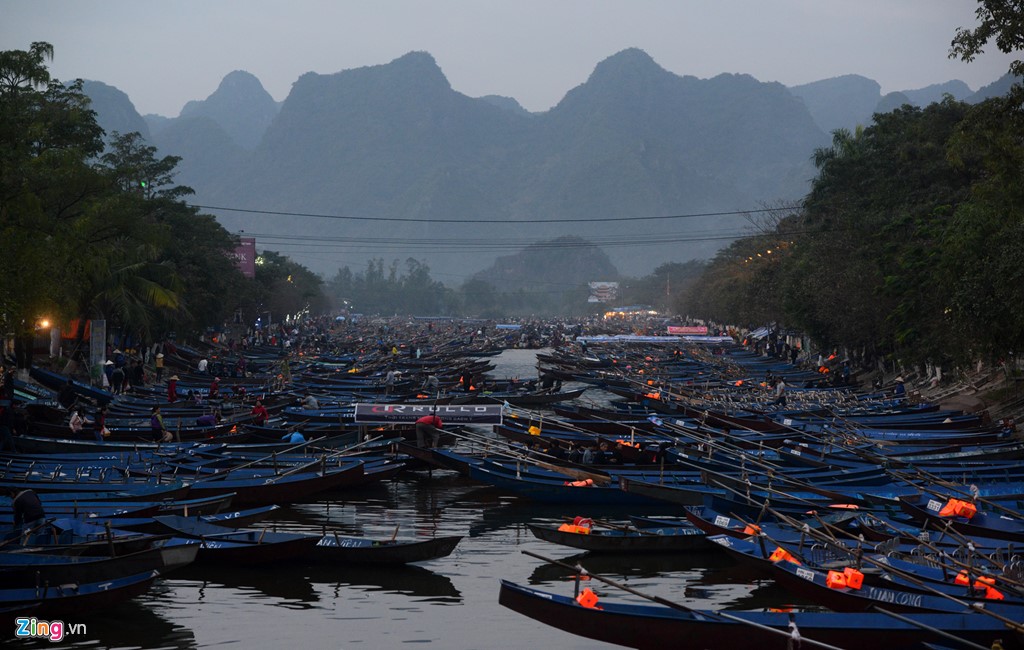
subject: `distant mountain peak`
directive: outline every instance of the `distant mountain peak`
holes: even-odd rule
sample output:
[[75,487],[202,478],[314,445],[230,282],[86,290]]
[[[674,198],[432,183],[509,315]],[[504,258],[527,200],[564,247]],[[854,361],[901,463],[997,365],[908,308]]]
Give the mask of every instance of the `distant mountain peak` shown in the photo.
[[225,91],[249,91],[266,92],[260,81],[255,75],[243,70],[236,70],[227,74],[222,80],[216,92]]
[[273,101],[257,77],[249,72],[241,70],[236,70],[227,74],[221,81],[217,89],[204,100],[193,100],[186,103],[181,112],[180,117],[192,116],[203,112],[206,106],[213,105],[257,101],[264,103],[268,100]]
[[633,75],[654,75],[671,74],[663,68],[647,53],[641,49],[634,47],[620,51],[598,63],[588,81],[598,81],[606,78],[611,79],[620,78],[622,74]]
[[414,77],[420,84],[432,86],[436,85],[448,89],[452,88],[448,80],[432,55],[425,51],[412,51],[395,59],[383,67],[388,70],[397,74],[404,79]]
[[279,107],[257,77],[246,71],[235,70],[224,77],[216,90],[204,100],[194,100],[185,104],[180,114],[181,118],[207,117],[217,122],[236,143],[247,149],[255,148],[269,124],[277,114]]

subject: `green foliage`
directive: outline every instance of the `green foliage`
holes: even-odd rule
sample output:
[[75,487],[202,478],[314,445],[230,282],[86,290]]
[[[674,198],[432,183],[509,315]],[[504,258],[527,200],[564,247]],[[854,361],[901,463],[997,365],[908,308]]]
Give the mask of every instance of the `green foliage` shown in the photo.
[[[984,46],[993,39],[1000,52],[1009,53],[1018,52],[1024,49],[1024,3],[1020,0],[979,0],[979,6],[975,13],[979,23],[974,29],[958,28],[949,53],[949,58],[958,58],[969,63],[983,52]],[[1024,76],[1024,62],[1017,60],[1010,65],[1010,72],[1016,76]]]
[[[835,131],[832,147],[816,151],[814,161],[819,171],[800,214],[780,221],[772,234],[737,241],[713,259],[693,300],[709,318],[740,323],[778,322],[806,331],[824,346],[843,346],[896,357],[906,362],[963,363],[984,355],[1000,357],[1024,344],[1023,296],[1024,256],[1019,245],[1024,229],[1019,171],[1024,160],[1024,116],[1009,110],[1014,99],[994,100],[972,107],[948,98],[921,110],[907,105],[889,113],[875,115],[872,125],[856,132]],[[771,260],[750,253],[774,245],[777,253]]]
[[383,260],[378,258],[369,261],[366,270],[360,273],[354,273],[347,267],[342,268],[328,284],[328,291],[336,305],[354,312],[370,314],[435,315],[448,315],[454,313],[454,297],[453,292],[431,278],[429,267],[420,261],[408,257],[404,272],[399,272],[398,260],[394,260],[386,274]]
[[231,257],[237,240],[207,215],[199,214],[179,200],[192,192],[173,183],[178,157],[156,158],[156,149],[145,144],[138,133],[113,134],[105,154],[103,136],[79,80],[67,86],[51,78],[44,63],[54,52],[47,43],[34,43],[28,52],[0,51],[0,254],[5,270],[0,276],[0,325],[5,333],[30,334],[37,319],[45,316],[55,320],[105,318],[110,328],[155,339],[171,328],[184,334],[224,320],[239,304],[265,302],[283,314],[298,311],[299,305],[321,310],[325,305],[318,278],[303,267],[271,254],[272,263],[256,281],[247,281],[237,270]]

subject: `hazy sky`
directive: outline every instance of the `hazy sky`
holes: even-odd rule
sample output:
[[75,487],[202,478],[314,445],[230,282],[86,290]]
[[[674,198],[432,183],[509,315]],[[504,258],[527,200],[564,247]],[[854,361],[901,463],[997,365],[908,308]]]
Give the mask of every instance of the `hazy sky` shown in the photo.
[[35,40],[55,45],[51,73],[64,82],[78,77],[105,82],[127,93],[139,112],[176,116],[187,101],[209,97],[226,74],[239,68],[255,74],[274,98],[283,101],[297,77],[306,72],[329,73],[388,62],[412,50],[430,51],[456,91],[472,96],[496,94],[514,97],[530,111],[546,110],[558,102],[568,90],[584,81],[599,61],[627,47],[640,47],[670,72],[706,78],[725,72],[750,74],[760,80],[796,85],[853,72],[879,81],[885,94],[960,78],[975,90],[1005,74],[1011,57],[991,50],[971,64],[947,59],[949,44],[958,26],[974,27],[977,0],[364,0],[12,0],[0,0],[0,50],[25,49]]

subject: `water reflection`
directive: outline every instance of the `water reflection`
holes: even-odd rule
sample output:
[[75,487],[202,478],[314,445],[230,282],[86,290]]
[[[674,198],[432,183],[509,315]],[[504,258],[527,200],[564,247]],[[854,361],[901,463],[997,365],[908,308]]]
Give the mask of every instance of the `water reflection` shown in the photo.
[[237,590],[247,596],[255,596],[267,599],[275,605],[306,607],[320,600],[309,579],[293,566],[261,566],[257,570],[228,566],[197,565],[184,568],[173,575],[175,581],[185,583],[198,590],[198,598],[200,602],[210,598],[219,598],[220,590],[226,588]]
[[[122,650],[135,650],[143,648],[154,650],[193,650],[199,647],[193,630],[179,623],[171,621],[158,609],[143,603],[137,599],[122,603],[107,610],[79,616],[69,613],[63,617],[65,624],[84,624],[86,631],[83,635],[66,636],[60,644],[61,647],[82,648],[118,648]],[[0,645],[7,645],[34,650],[40,648],[54,648],[56,643],[45,640],[14,639],[6,635],[14,629],[13,623],[5,628],[4,638],[0,639]],[[157,594],[167,588],[159,582],[151,589],[150,594]]]
[[325,567],[309,567],[307,575],[314,584],[333,586],[332,592],[335,598],[346,598],[345,590],[350,589],[366,592],[378,592],[433,600],[439,602],[458,603],[461,599],[461,594],[448,577],[419,566],[385,566],[381,567],[359,566],[329,566]]

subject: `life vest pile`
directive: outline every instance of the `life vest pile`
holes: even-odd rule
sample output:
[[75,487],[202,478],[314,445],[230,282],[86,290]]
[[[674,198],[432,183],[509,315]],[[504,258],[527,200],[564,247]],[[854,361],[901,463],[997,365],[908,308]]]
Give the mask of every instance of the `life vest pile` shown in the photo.
[[947,502],[939,512],[939,516],[944,517],[962,517],[969,520],[977,513],[977,509],[975,505],[968,501],[952,498]]
[[565,523],[560,526],[558,530],[561,532],[567,532],[581,534],[590,534],[593,523],[593,519],[576,516],[572,523]]
[[[994,587],[995,579],[989,576],[979,576],[973,586],[973,590],[985,590],[984,598],[991,600],[1004,600],[1004,595]],[[965,569],[960,572],[954,579],[954,584],[966,586],[970,585],[970,577],[969,572]]]
[[826,578],[826,584],[829,588],[836,589],[846,588],[856,590],[862,587],[864,575],[858,570],[847,566],[842,572],[834,571],[829,571]]

